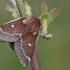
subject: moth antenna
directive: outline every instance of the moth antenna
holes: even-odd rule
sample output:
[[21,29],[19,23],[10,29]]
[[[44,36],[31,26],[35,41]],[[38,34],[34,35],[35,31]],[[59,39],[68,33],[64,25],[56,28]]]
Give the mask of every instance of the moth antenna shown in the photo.
[[60,8],[64,7],[67,3],[67,2],[68,1],[64,0],[64,3],[63,1],[60,7]]
[[39,18],[39,14],[35,4],[33,4],[38,16]]
[[50,30],[54,30],[50,27],[49,28]]

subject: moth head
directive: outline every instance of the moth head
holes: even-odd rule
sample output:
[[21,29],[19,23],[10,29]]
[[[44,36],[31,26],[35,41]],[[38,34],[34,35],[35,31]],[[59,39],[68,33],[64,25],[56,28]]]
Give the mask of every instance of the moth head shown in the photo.
[[36,19],[33,23],[32,27],[31,28],[31,32],[35,32],[39,30],[40,28],[40,20],[36,18]]
[[32,31],[30,32],[35,32],[39,30],[40,28],[40,19],[37,18],[33,16],[31,16],[27,17],[24,21],[23,19],[23,22],[27,27],[28,28]]

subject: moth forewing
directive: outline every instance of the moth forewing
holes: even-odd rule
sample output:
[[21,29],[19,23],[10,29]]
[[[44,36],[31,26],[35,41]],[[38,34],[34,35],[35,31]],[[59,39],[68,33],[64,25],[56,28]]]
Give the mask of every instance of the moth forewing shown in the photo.
[[17,56],[19,60],[23,66],[27,66],[29,62],[30,62],[33,55],[34,47],[35,43],[38,33],[36,35],[32,35],[34,34],[32,33],[28,30],[22,35],[20,40],[14,43],[14,48]]
[[24,18],[24,16],[23,18],[13,21],[9,22],[8,23],[1,26],[0,27],[0,40],[6,41],[9,42],[14,42],[18,40],[22,34],[26,29],[26,26],[21,22],[26,19]]

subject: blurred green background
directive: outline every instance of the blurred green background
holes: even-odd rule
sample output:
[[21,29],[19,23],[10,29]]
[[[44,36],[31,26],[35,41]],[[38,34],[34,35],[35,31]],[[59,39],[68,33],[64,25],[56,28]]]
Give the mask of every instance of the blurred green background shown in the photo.
[[[52,36],[52,40],[48,40],[41,38],[38,40],[37,45],[39,57],[41,65],[41,69],[44,70],[70,70],[70,30],[69,32],[70,28],[70,7],[69,9],[70,5],[70,0],[44,0],[47,4],[48,5],[48,9],[51,10],[53,8],[62,6],[61,7],[61,11],[60,13],[56,18],[50,25],[50,26],[52,29],[53,30],[48,29],[49,33],[52,33],[53,37]],[[19,62],[14,52],[10,50],[9,49],[7,43],[0,43],[0,70],[31,70],[31,68],[30,63],[27,67],[23,67]],[[10,21],[11,19],[10,15],[7,13],[5,9],[6,5],[6,4],[10,4],[9,1],[10,0],[0,0],[0,25],[4,24],[6,22]],[[35,9],[33,5],[34,4],[35,4],[38,10],[39,14],[41,13],[41,7],[42,1],[40,0],[27,0],[30,5],[32,6],[32,10],[34,15],[37,16],[36,10]]]

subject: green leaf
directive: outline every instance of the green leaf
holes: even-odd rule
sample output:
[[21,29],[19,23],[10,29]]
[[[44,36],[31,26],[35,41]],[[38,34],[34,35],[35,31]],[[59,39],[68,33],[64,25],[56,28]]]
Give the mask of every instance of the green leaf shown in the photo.
[[49,23],[53,21],[56,16],[60,13],[60,8],[53,8],[49,13],[48,17],[48,21]]
[[24,5],[26,12],[27,17],[28,16],[32,15],[30,4],[29,6],[28,4],[25,0]]

